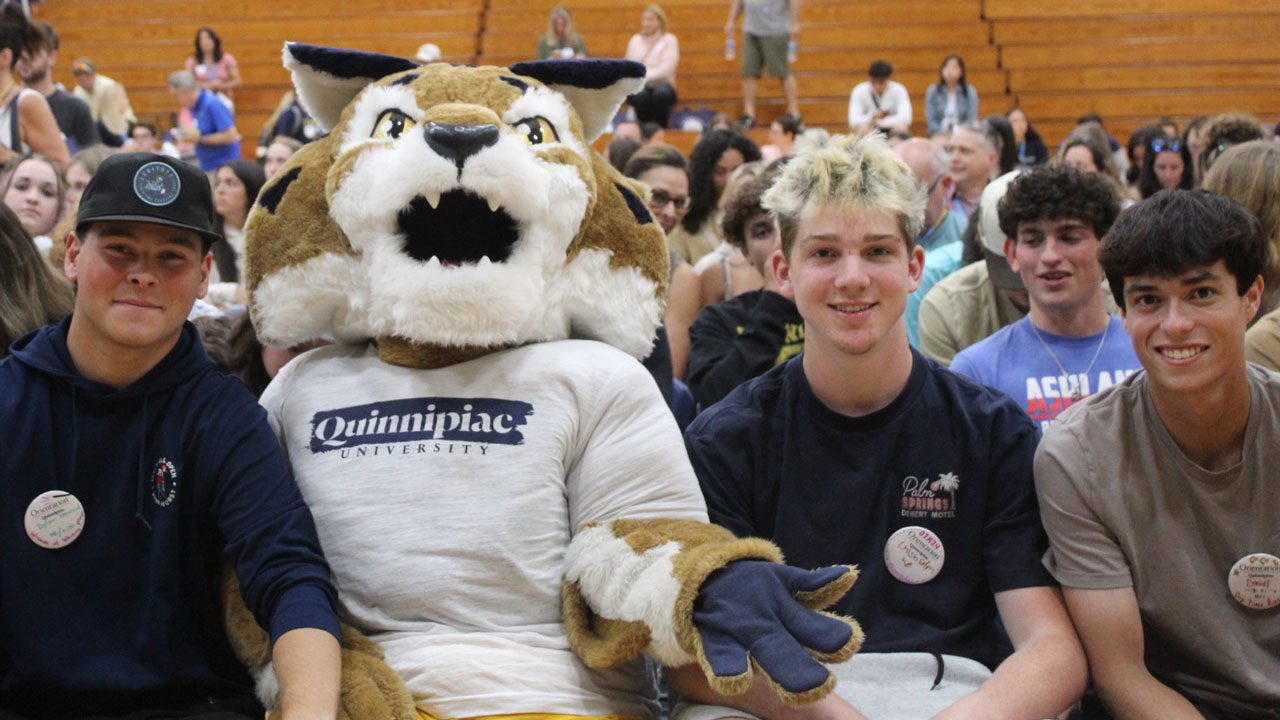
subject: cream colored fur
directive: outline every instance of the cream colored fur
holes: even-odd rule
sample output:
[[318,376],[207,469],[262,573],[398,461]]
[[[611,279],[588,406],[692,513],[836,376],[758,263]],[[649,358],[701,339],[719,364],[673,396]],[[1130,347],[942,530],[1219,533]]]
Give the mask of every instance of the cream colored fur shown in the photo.
[[696,657],[681,647],[674,623],[675,603],[681,584],[675,573],[673,558],[683,549],[680,543],[671,541],[638,553],[607,526],[594,526],[583,530],[573,539],[566,557],[566,581],[577,584],[585,598],[597,614],[609,618],[643,623],[650,632],[649,654],[664,664],[675,667],[693,662]]

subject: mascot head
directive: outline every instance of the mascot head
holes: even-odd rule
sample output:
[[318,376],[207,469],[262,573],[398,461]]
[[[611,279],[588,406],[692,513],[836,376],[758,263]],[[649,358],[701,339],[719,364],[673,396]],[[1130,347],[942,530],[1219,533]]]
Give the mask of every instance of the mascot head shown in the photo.
[[300,100],[328,135],[298,151],[262,190],[246,224],[247,280],[253,321],[264,342],[287,347],[321,335],[352,343],[377,338],[382,358],[399,364],[427,366],[508,346],[573,337],[599,339],[641,358],[649,353],[665,295],[666,255],[663,233],[645,208],[645,187],[624,178],[590,147],[624,99],[643,85],[644,66],[626,61],[573,60],[521,63],[508,68],[421,64],[393,57],[290,43],[283,52]]

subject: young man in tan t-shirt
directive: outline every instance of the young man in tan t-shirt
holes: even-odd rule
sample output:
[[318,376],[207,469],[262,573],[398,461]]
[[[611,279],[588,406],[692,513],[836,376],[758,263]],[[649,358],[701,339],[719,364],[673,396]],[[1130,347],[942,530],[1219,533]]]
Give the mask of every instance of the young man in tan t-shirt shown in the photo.
[[1098,696],[1117,719],[1200,720],[1274,718],[1280,695],[1280,534],[1276,534],[1280,488],[1267,464],[1280,444],[1280,375],[1246,363],[1244,333],[1260,302],[1267,249],[1256,219],[1231,201],[1200,191],[1166,190],[1122,213],[1105,239],[1099,257],[1144,370],[1068,409],[1047,432],[1036,454],[1035,473],[1042,516],[1052,544],[1044,562],[1062,585],[1066,603],[1085,648]]

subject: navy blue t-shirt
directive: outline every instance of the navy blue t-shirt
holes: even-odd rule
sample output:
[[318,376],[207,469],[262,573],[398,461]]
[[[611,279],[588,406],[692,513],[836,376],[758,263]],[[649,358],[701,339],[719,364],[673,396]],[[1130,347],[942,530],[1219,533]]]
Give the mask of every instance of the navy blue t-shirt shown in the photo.
[[[767,537],[779,545],[790,565],[809,568],[841,564],[858,564],[861,577],[834,609],[858,620],[866,633],[865,652],[933,651],[967,657],[995,668],[1013,649],[998,620],[994,592],[1054,583],[1039,562],[1047,546],[1034,491],[1032,465],[1038,435],[1028,416],[1006,396],[953,373],[913,350],[913,368],[904,391],[885,408],[857,419],[830,411],[814,394],[805,377],[800,356],[743,385],[697,418],[686,433],[686,444],[707,502],[711,520],[742,536]],[[885,567],[884,548],[891,533],[908,526],[924,526],[943,542],[946,558],[939,574],[926,584],[910,585],[896,580]]]

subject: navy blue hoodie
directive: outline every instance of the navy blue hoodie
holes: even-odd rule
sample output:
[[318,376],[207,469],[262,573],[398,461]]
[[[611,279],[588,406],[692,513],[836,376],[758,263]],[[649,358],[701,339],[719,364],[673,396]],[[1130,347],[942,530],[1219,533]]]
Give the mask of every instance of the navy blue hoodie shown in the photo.
[[[0,366],[0,707],[32,717],[48,718],[175,706],[251,692],[252,683],[228,644],[222,618],[218,575],[225,559],[234,566],[247,605],[273,639],[297,627],[317,627],[337,635],[336,598],[310,513],[304,505],[262,409],[238,381],[217,372],[189,322],[172,352],[140,379],[120,390],[81,377],[65,345],[70,318],[20,338]],[[84,531],[73,543],[55,551],[38,546],[26,535],[23,518],[32,499],[49,489],[71,492],[85,509]]]

